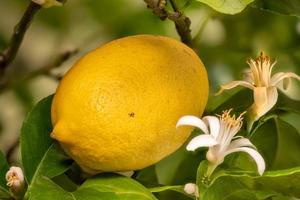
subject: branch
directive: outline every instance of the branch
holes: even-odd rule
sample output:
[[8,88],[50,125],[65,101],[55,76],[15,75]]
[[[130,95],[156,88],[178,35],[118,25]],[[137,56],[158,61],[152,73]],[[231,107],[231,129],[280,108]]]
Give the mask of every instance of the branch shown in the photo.
[[[56,58],[53,63],[48,64],[41,68],[30,73],[26,76],[18,80],[5,80],[1,83],[0,81],[0,93],[21,83],[25,81],[28,81],[40,75],[48,75],[52,77],[51,72],[54,69],[60,66],[67,60],[78,52],[78,49],[73,49],[75,50],[70,50],[63,53]],[[57,79],[60,79],[60,77],[53,76],[54,77]]]
[[165,9],[166,1],[167,0],[144,0],[144,1],[147,5],[148,8],[152,9],[153,13],[158,16],[161,20],[169,19],[173,21],[175,24],[176,30],[180,37],[182,42],[186,44],[192,48],[194,48],[194,45],[192,40],[191,31],[190,27],[191,23],[190,19],[186,16],[180,11],[178,9],[174,1],[170,0],[174,12],[171,13]]
[[3,76],[5,70],[8,65],[12,62],[16,55],[18,51],[23,39],[26,32],[32,21],[35,14],[40,10],[41,6],[35,3],[31,2],[30,2],[27,8],[18,24],[15,26],[14,31],[9,44],[7,48],[2,52],[0,54],[0,77]]

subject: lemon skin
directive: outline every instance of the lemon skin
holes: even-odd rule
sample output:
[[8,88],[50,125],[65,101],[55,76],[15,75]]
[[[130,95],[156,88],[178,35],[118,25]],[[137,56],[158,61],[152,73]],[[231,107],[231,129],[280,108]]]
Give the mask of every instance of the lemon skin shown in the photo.
[[51,136],[59,141],[61,145],[68,155],[74,159],[85,172],[92,174],[104,172],[127,171],[141,169],[153,164],[175,151],[186,141],[192,131],[191,127],[175,128],[177,120],[184,115],[194,115],[201,116],[206,105],[208,94],[208,82],[206,70],[201,61],[194,51],[179,41],[167,37],[147,35],[137,35],[116,40],[88,53],[75,64],[66,74],[59,85],[53,100],[51,113],[54,128]]

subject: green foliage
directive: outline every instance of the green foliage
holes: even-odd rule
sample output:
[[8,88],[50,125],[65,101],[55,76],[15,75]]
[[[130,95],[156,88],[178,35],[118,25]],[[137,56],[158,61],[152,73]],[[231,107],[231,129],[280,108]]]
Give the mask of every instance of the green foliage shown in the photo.
[[282,14],[300,17],[300,2],[297,0],[283,0],[277,1],[261,0],[257,0],[254,5],[256,7],[265,10]]
[[0,199],[7,199],[11,198],[10,192],[8,190],[8,186],[7,188],[5,176],[7,171],[9,170],[9,167],[6,161],[6,159],[2,152],[0,150]]
[[223,170],[217,171],[209,181],[204,175],[207,169],[207,162],[202,162],[199,167],[197,177],[198,175],[198,183],[200,190],[200,198],[205,200],[224,199],[258,199],[266,199],[270,197],[283,195],[288,196],[300,197],[300,182],[299,178],[300,174],[300,167],[297,167],[283,170],[269,171],[265,172],[263,176],[257,176],[252,173],[246,173],[245,171]]
[[[128,178],[112,174],[103,174],[83,180],[81,170],[73,170],[74,164],[50,136],[52,129],[50,112],[52,96],[47,97],[37,104],[25,119],[21,132],[21,144],[22,164],[28,186],[25,199],[36,200],[68,199],[89,200],[119,200],[123,199],[144,200],[189,200],[194,197],[186,194],[183,189],[186,183],[197,183],[199,187],[201,200],[260,200],[265,199],[280,200],[300,198],[300,158],[298,154],[300,150],[300,137],[298,121],[300,113],[300,101],[292,100],[280,91],[277,105],[265,116],[258,121],[250,134],[243,131],[240,134],[248,137],[265,159],[267,170],[262,177],[258,176],[256,166],[252,159],[246,153],[236,153],[227,157],[224,162],[209,179],[203,176],[208,168],[205,159],[206,148],[193,152],[185,151],[186,143],[176,152],[158,163],[145,169],[136,172],[133,178]],[[299,34],[296,30],[298,18],[272,14],[277,13],[300,17],[300,0],[292,0],[174,0],[180,10],[184,10],[189,17],[197,19],[203,17],[203,13],[210,12],[216,18],[208,21],[213,23],[218,22],[224,32],[224,39],[215,44],[207,42],[207,37],[201,41],[199,55],[207,67],[212,93],[217,90],[221,82],[231,79],[241,79],[241,71],[248,66],[243,62],[251,56],[256,56],[259,50],[265,50],[271,55],[278,58],[278,63],[274,69],[280,71],[288,70],[299,73],[300,56],[299,41]],[[162,22],[141,2],[135,4],[125,0],[97,1],[69,1],[65,8],[45,9],[37,15],[38,24],[47,29],[46,33],[69,36],[72,31],[82,27],[86,30],[86,21],[95,27],[90,26],[93,37],[89,35],[84,37],[84,42],[101,38],[116,38],[128,35],[139,34],[158,34],[162,35],[175,33],[174,26],[170,21]],[[218,96],[211,95],[205,114],[214,115],[219,114],[226,109],[234,108],[234,112],[239,113],[245,111],[253,102],[252,90],[240,89],[226,92]],[[4,156],[0,151],[0,199],[11,199],[11,194],[6,184],[5,174],[9,168]],[[27,83],[23,83],[14,89],[16,95],[26,110],[32,106],[34,98]],[[9,42],[8,33],[0,32],[0,48]],[[17,1],[17,11],[26,6],[23,0],[6,2],[12,6]],[[59,38],[59,43],[73,43],[77,45],[77,36],[64,41],[63,37]],[[22,58],[22,65],[24,69],[30,69],[30,65],[35,62]],[[83,18],[88,20],[79,20],[72,24],[73,15],[77,19]],[[195,130],[192,137],[202,134],[199,130]],[[293,113],[292,121],[284,116]],[[203,3],[217,11],[211,12]],[[233,16],[223,15],[218,13],[232,14],[241,14]],[[218,34],[214,26],[211,35]],[[166,9],[171,9],[169,0]],[[44,42],[50,34],[45,34]],[[41,34],[40,29],[35,33]],[[192,19],[192,25],[196,24]],[[202,3],[192,3],[196,1]]]
[[115,194],[118,198],[119,199],[126,199],[147,200],[155,200],[156,198],[152,195],[150,191],[148,190],[143,186],[137,182],[130,178],[125,177],[113,174],[103,174],[105,175],[100,175],[90,179],[85,182],[85,183],[79,188],[83,190],[88,189],[92,189],[99,192],[103,193],[104,192],[111,193]]
[[227,14],[235,14],[239,13],[246,8],[246,6],[254,1],[255,0],[196,0],[198,1],[206,4],[214,9],[219,12]]
[[42,177],[37,181],[37,185],[32,190],[32,194],[30,199],[35,200],[43,199],[47,200],[53,199],[92,200],[121,200],[125,199],[146,200],[155,200],[156,198],[145,188],[137,182],[129,178],[111,174],[107,174],[105,175],[99,176],[89,179],[80,186],[76,191],[72,192],[68,192],[64,190],[57,185],[48,178]]
[[51,107],[52,96],[51,96],[44,99],[37,104],[28,115],[24,121],[21,131],[21,141],[20,139],[21,148],[22,162],[26,178],[29,184],[33,178],[33,177],[45,155],[48,151],[53,142],[53,141],[50,137],[51,130],[52,130],[50,109]]

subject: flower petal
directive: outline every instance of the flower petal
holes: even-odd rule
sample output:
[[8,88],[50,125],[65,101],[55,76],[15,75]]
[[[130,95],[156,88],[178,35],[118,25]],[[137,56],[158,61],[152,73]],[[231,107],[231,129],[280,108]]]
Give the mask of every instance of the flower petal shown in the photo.
[[210,133],[215,139],[217,138],[220,131],[220,121],[218,117],[212,116],[206,116],[202,118],[203,121],[208,127],[209,125]]
[[236,87],[238,86],[242,86],[253,90],[254,88],[254,86],[250,83],[246,81],[233,81],[229,82],[220,86],[221,87],[220,90],[214,95],[218,95],[220,94],[225,90],[231,89]]
[[277,87],[271,86],[269,87],[256,87],[254,90],[254,105],[252,106],[253,112],[256,116],[255,115],[255,120],[259,119],[259,118],[265,114],[276,104],[278,97]]
[[216,140],[210,135],[206,134],[201,135],[197,136],[190,141],[186,148],[189,151],[193,151],[197,149],[197,148],[204,147],[210,147],[218,144]]
[[294,78],[300,81],[300,76],[297,75],[297,74],[290,72],[279,72],[275,74],[274,74],[271,79],[270,83],[272,86],[276,86],[276,84],[277,84],[282,80],[286,78]]
[[286,90],[288,89],[291,83],[291,78],[285,78],[287,79],[283,79],[283,89]]
[[187,115],[188,116],[184,116],[179,119],[176,125],[176,128],[180,127],[178,126],[183,126],[185,125],[190,126],[194,126],[202,130],[205,134],[209,134],[208,128],[207,127],[205,123],[200,119],[198,117]]
[[228,148],[228,150],[241,147],[247,147],[256,148],[250,141],[249,139],[245,138],[240,138],[238,139],[237,139],[231,142]]
[[235,148],[227,151],[225,152],[225,156],[232,153],[237,152],[243,152],[247,153],[253,158],[256,163],[258,171],[258,172],[261,176],[264,172],[265,170],[265,162],[263,158],[258,151],[255,150],[251,148],[247,147],[238,147],[240,148]]
[[268,99],[267,94],[267,87],[256,87],[254,90],[254,100],[255,104],[263,106],[267,104],[268,100],[266,99]]

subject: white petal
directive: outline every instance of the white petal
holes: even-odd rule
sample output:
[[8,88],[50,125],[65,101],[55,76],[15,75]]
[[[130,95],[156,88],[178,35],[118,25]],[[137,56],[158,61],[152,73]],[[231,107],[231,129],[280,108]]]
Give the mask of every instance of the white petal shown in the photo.
[[176,125],[176,129],[177,128],[180,126],[188,125],[189,126],[194,126],[202,130],[205,134],[209,134],[208,128],[207,127],[205,123],[200,119],[198,117],[192,116],[186,115],[188,116],[184,116],[179,119]]
[[206,116],[202,118],[203,121],[208,127],[209,125],[210,133],[215,139],[217,138],[220,131],[220,121],[218,117],[212,116]]
[[271,86],[269,87],[256,87],[254,90],[254,106],[252,106],[255,116],[256,115],[255,119],[257,119],[264,115],[265,114],[276,104],[278,97],[277,87]]
[[232,153],[237,152],[243,152],[247,153],[253,158],[256,163],[258,171],[258,172],[261,176],[264,172],[265,170],[265,162],[263,158],[258,151],[255,150],[251,148],[247,147],[239,147],[241,148],[237,148],[229,150],[225,152],[225,156]]
[[204,147],[210,147],[215,145],[218,144],[217,141],[210,135],[205,134],[197,136],[190,141],[186,148],[189,151],[193,151],[197,149],[197,148]]
[[291,83],[291,78],[285,78],[287,79],[283,79],[283,89],[286,90],[288,89]]
[[218,95],[220,94],[225,90],[231,89],[236,87],[238,86],[242,86],[253,90],[254,88],[254,86],[250,83],[246,81],[231,81],[231,82],[221,85],[221,89],[214,95]]
[[231,142],[228,148],[228,150],[241,147],[248,147],[255,148],[255,146],[251,143],[249,139],[245,138],[241,138],[237,139]]
[[275,74],[274,74],[271,79],[270,83],[272,86],[276,86],[276,84],[277,84],[282,80],[286,78],[294,78],[300,81],[300,76],[297,75],[297,74],[290,72],[279,72]]
[[268,100],[266,99],[268,98],[267,95],[267,87],[256,87],[254,90],[254,101],[257,105],[261,105],[262,106],[266,105]]

